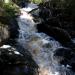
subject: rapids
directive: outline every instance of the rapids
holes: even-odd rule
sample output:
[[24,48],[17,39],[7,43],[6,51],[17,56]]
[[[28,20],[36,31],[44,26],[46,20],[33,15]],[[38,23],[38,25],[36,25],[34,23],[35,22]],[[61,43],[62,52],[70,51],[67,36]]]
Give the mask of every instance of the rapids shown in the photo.
[[67,71],[70,71],[64,66],[59,64],[53,57],[53,53],[57,48],[61,48],[62,47],[60,43],[52,38],[53,37],[50,37],[44,33],[38,33],[36,28],[36,24],[33,20],[33,17],[29,14],[23,9],[21,9],[21,14],[17,19],[20,30],[19,28],[19,38],[17,39],[18,43],[24,47],[25,49],[29,50],[29,51],[33,57],[34,61],[38,64],[39,67],[38,72],[39,70],[39,75],[75,75],[73,74],[67,73]]

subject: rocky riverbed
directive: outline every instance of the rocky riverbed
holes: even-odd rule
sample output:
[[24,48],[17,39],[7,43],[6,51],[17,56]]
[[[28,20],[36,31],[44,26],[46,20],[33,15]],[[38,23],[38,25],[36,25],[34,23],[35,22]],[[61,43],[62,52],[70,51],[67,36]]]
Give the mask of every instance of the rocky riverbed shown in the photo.
[[[26,7],[25,9],[23,8],[24,9],[20,9],[21,13],[20,16],[17,17],[17,21],[13,20],[15,19],[11,19],[9,20],[8,18],[2,17],[0,19],[2,23],[2,24],[6,24],[6,26],[2,27],[0,33],[1,34],[0,39],[1,40],[0,45],[1,43],[0,52],[0,66],[1,74],[4,75],[75,75],[75,67],[74,69],[75,64],[75,60],[74,43],[67,31],[58,27],[51,27],[50,25],[46,24],[48,25],[45,24],[50,22],[49,21],[43,22],[39,24],[35,23],[33,19],[35,18],[32,15],[25,11]],[[52,22],[56,22],[52,20],[53,21],[49,20],[51,21],[53,25],[56,25]],[[5,21],[3,20],[4,18],[5,20]]]

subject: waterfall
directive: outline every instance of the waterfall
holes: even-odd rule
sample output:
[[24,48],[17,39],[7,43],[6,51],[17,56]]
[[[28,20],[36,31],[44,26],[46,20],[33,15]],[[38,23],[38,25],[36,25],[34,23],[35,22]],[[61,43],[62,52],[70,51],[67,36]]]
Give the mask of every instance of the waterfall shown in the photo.
[[17,18],[19,19],[17,19],[20,30],[19,28],[19,38],[17,40],[20,45],[21,45],[31,53],[32,57],[36,63],[37,63],[39,67],[38,72],[39,70],[39,75],[67,75],[66,72],[67,71],[66,67],[63,67],[65,66],[59,64],[56,60],[55,61],[53,57],[53,53],[57,48],[61,48],[62,47],[59,42],[54,40],[53,38],[49,36],[44,33],[38,33],[37,31],[35,21],[34,23],[33,18],[30,14],[26,13],[23,9],[21,9],[21,13],[23,13]]

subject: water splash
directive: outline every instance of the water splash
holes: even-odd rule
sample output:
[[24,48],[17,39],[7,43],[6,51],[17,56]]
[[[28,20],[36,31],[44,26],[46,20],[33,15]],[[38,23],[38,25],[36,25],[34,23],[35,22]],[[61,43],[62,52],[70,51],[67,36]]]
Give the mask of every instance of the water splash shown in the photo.
[[30,3],[29,2],[28,7],[24,7],[23,10],[26,10],[24,11],[29,12],[34,9],[38,8],[37,4]]

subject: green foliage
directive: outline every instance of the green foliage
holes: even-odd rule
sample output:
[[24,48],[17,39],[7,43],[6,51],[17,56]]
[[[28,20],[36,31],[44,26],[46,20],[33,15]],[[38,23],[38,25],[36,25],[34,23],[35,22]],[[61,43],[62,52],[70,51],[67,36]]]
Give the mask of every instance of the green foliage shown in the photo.
[[38,4],[43,3],[45,1],[43,0],[31,0],[31,2]]
[[15,15],[19,13],[19,9],[15,4],[11,3],[7,4],[4,4],[3,7],[4,11],[5,9],[5,16],[13,17],[17,16]]
[[[13,18],[14,20],[16,16],[18,16],[20,11],[18,6],[14,3],[13,2],[7,3],[2,2],[2,5],[0,5],[0,26],[4,26],[5,24],[5,26],[9,24],[9,21]],[[6,19],[5,20],[5,18],[6,18]],[[7,18],[8,18],[8,19],[7,20]]]
[[0,16],[3,16],[14,17],[19,14],[20,10],[19,12],[19,8],[14,2],[13,4],[12,0],[8,0],[8,3],[5,3],[5,0],[0,0]]

